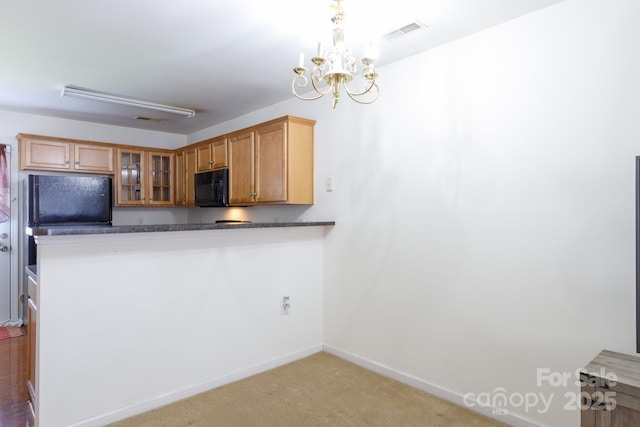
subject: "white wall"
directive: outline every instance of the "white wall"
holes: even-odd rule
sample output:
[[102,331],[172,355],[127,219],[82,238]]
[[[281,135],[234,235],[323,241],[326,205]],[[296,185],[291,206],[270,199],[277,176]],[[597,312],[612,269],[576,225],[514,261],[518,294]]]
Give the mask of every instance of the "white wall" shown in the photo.
[[[37,412],[40,426],[101,426],[311,354],[321,349],[323,318],[323,227],[283,228],[130,234],[126,235],[41,237],[38,241],[38,309]],[[291,297],[291,306],[289,315],[281,315],[281,297]]]
[[[325,241],[325,344],[338,352],[404,375],[460,401],[468,393],[495,395],[498,387],[510,396],[535,393],[552,402],[549,411],[541,403],[527,409],[517,404],[504,408],[515,417],[497,417],[517,424],[519,415],[537,423],[558,426],[578,425],[579,412],[563,408],[578,391],[574,375],[565,387],[537,386],[537,368],[572,374],[603,349],[635,354],[634,201],[634,157],[640,153],[640,123],[637,119],[640,66],[638,51],[640,4],[630,0],[570,0],[380,69],[381,96],[375,105],[359,106],[345,100],[332,112],[328,101],[310,103],[294,100],[239,118],[225,127],[245,126],[284,114],[294,114],[316,119],[316,205],[302,214],[308,219],[335,219],[336,225]],[[325,176],[334,176],[336,191],[324,194],[322,186]],[[228,131],[224,126],[208,130],[214,134]]]
[[[359,132],[349,141],[336,131],[330,141],[344,147],[343,165],[352,165],[352,174],[341,174],[337,182],[342,182],[335,219],[339,225],[327,241],[326,268],[325,342],[340,349],[458,393],[490,393],[502,386],[510,396],[519,393],[542,393],[553,402],[548,412],[539,404],[529,409],[513,405],[506,408],[538,422],[556,426],[578,425],[579,413],[562,408],[570,402],[565,393],[578,393],[574,378],[564,387],[537,386],[537,368],[573,373],[604,348],[629,353],[635,353],[634,222],[634,156],[640,153],[637,107],[640,63],[634,53],[640,32],[634,19],[640,12],[637,1],[569,1],[383,69],[384,96],[376,107],[363,112]],[[414,79],[401,77],[409,69]]]
[[188,223],[188,214],[187,209],[178,207],[166,208],[150,208],[146,207],[142,208],[128,207],[113,207],[113,224],[117,226],[125,225],[158,224],[173,224]]

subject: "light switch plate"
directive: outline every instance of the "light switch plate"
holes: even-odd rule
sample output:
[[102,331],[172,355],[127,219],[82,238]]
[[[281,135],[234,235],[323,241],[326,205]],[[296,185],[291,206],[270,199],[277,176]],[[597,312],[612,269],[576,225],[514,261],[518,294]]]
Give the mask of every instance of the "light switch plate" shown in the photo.
[[333,177],[327,177],[326,180],[326,192],[332,192],[334,189]]

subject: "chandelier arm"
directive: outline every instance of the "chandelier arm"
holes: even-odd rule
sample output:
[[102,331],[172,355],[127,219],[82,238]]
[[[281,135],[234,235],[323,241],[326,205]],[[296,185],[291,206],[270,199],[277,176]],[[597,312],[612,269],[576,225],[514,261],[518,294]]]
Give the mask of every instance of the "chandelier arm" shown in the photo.
[[315,91],[320,94],[318,98],[328,94],[331,91],[332,87],[333,86],[328,86],[323,90],[322,90],[318,87],[313,79],[312,79],[311,83]]
[[317,95],[319,96],[311,97],[305,97],[295,92],[295,90],[294,88],[292,92],[293,94],[293,95],[302,100],[309,101],[311,101],[319,99],[323,96],[325,95],[321,94]]
[[[298,83],[298,87],[305,88],[308,84],[308,80],[306,76],[302,75],[297,75],[292,81],[291,87],[293,95],[302,100],[316,100],[325,95],[321,93],[317,96],[313,97],[306,97],[299,95],[296,91],[296,81],[301,80],[303,83]],[[315,90],[315,85],[312,79],[312,83]],[[318,92],[317,90],[316,88],[316,92]]]
[[361,100],[353,96],[348,92],[347,91],[347,95],[354,101],[360,104],[371,104],[376,101],[378,97],[378,93],[376,91],[376,96],[370,100],[366,101]]
[[[356,93],[351,91],[345,83],[345,91],[350,98],[354,101],[361,104],[370,104],[377,100],[379,93],[379,87],[375,81],[371,81],[368,85],[363,91]],[[356,98],[365,95],[368,93],[375,94],[372,100],[367,101],[363,101]],[[375,88],[375,92],[371,90]]]
[[311,75],[311,82],[314,89],[321,97],[327,94],[331,91],[332,85],[327,84],[326,88],[324,90],[319,87],[315,82],[319,82],[323,79],[322,70],[319,66],[315,66],[313,71]]

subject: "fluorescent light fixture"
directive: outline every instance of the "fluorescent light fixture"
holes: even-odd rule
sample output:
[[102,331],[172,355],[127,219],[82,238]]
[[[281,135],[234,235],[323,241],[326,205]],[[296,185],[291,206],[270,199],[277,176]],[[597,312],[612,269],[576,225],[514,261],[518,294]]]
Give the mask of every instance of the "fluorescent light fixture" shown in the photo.
[[196,114],[195,110],[186,108],[168,105],[133,99],[116,95],[109,94],[69,85],[63,88],[61,92],[61,97],[66,96],[81,98],[118,104],[128,106],[142,108],[169,113],[176,114],[188,117],[192,117]]

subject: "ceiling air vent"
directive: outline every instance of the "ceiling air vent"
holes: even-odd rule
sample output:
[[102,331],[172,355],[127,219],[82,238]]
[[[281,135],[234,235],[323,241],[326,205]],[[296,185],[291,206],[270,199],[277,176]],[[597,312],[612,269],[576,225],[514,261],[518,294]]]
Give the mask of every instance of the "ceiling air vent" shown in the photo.
[[418,21],[414,21],[404,26],[390,32],[384,35],[384,38],[389,41],[396,39],[407,34],[423,28],[428,27],[426,25]]
[[166,119],[162,119],[152,118],[144,116],[135,116],[134,119],[139,120],[146,121],[161,122],[166,121]]

